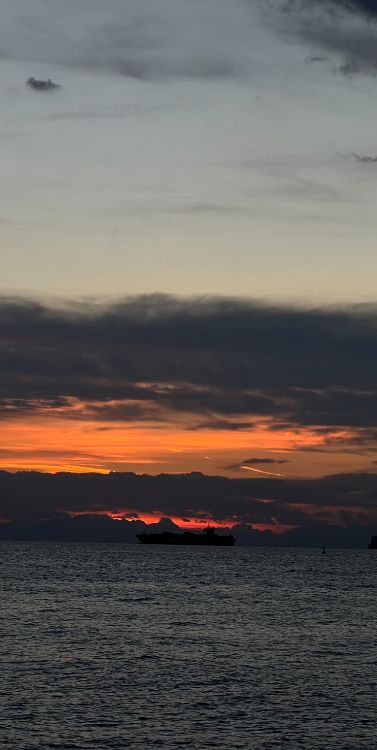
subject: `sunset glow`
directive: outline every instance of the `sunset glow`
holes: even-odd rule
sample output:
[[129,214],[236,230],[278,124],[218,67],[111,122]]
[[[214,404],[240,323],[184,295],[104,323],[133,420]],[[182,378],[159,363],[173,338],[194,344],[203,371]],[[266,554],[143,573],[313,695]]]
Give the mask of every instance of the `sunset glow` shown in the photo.
[[157,423],[148,427],[132,421],[126,424],[119,422],[103,423],[85,419],[84,405],[81,419],[72,419],[70,414],[61,414],[24,418],[21,422],[16,419],[3,420],[0,430],[0,466],[6,470],[70,471],[77,472],[94,471],[104,473],[111,471],[129,471],[155,473],[201,470],[211,474],[235,475],[225,467],[235,459],[245,459],[250,451],[280,457],[289,456],[290,460],[285,473],[240,464],[238,474],[246,472],[269,476],[304,475],[309,473],[320,474],[327,470],[328,455],[308,451],[326,447],[330,440],[334,450],[333,460],[346,463],[349,459],[342,455],[342,444],[353,435],[348,431],[336,430],[325,435],[313,429],[275,429],[272,421],[254,419],[254,427],[248,431],[212,430],[195,430],[175,424]]
[[375,86],[375,13],[372,0],[191,1],[187,0],[50,0],[2,0],[0,89],[4,115],[1,133],[3,190],[0,223],[3,251],[0,297],[0,473],[1,519],[53,524],[86,524],[80,514],[93,514],[93,539],[99,522],[125,532],[129,519],[177,519],[183,528],[238,525],[240,537],[254,543],[266,529],[296,541],[295,530],[336,523],[341,530],[374,523],[377,467],[376,222]]

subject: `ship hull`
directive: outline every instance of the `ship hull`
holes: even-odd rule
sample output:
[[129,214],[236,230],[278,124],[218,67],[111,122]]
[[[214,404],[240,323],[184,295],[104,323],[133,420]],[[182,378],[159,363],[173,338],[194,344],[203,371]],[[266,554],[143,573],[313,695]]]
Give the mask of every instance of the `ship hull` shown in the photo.
[[141,544],[164,545],[187,546],[234,546],[236,540],[231,535],[217,536],[209,537],[205,535],[201,536],[189,533],[179,534],[168,533],[154,534],[143,533],[136,536]]

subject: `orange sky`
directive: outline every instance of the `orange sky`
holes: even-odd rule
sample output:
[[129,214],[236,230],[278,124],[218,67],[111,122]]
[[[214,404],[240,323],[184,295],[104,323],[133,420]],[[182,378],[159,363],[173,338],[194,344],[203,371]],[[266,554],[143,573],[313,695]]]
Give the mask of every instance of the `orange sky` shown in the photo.
[[[185,424],[121,422],[112,421],[104,422],[86,418],[84,409],[78,418],[72,418],[72,414],[57,412],[3,420],[0,430],[0,468],[10,471],[29,470],[54,473],[59,471],[74,472],[98,472],[123,471],[143,474],[180,473],[199,471],[205,474],[253,478],[276,476],[291,478],[318,477],[326,474],[365,470],[372,466],[372,456],[349,452],[349,432],[339,430],[328,433],[313,429],[273,429],[273,423],[260,419],[252,419],[253,427],[247,430],[185,429]],[[343,509],[318,508],[305,505],[296,508],[329,523]],[[171,518],[182,527],[201,529],[213,521],[209,518]],[[273,521],[271,524],[255,524],[254,528],[261,530],[270,529],[279,534],[290,528]],[[113,518],[132,517],[134,508],[114,508]],[[157,509],[154,515],[138,513],[138,517],[149,523],[158,521],[162,515]],[[259,463],[252,466],[244,464],[250,459],[259,457],[283,463]],[[223,525],[232,526],[238,520],[231,517]]]
[[[282,430],[272,429],[273,425],[265,420],[254,421],[254,427],[248,430],[186,429],[184,425],[161,423],[152,424],[92,421],[85,418],[73,419],[67,414],[55,413],[3,421],[0,430],[0,468],[12,471],[22,470],[87,472],[129,471],[154,474],[160,473],[198,471],[208,474],[255,477],[274,475],[293,477],[318,476],[328,473],[364,469],[369,462],[365,455],[348,453],[341,442],[349,437],[349,433],[340,430],[325,435],[312,429]],[[280,464],[259,464],[252,468],[243,464],[251,457],[263,457],[287,462]],[[331,436],[331,450],[321,451]],[[240,465],[239,471],[227,467]]]

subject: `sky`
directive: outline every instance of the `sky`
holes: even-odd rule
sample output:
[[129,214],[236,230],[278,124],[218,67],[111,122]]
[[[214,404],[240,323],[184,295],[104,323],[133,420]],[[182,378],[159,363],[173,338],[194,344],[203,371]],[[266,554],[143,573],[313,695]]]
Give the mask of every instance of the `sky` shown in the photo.
[[[64,296],[136,294],[159,291],[180,294],[224,294],[318,302],[369,300],[374,296],[376,166],[354,156],[376,157],[375,121],[377,112],[373,61],[366,60],[372,69],[348,76],[340,70],[361,48],[359,66],[364,62],[366,42],[375,32],[363,14],[332,20],[331,7],[344,5],[338,2],[291,3],[238,0],[107,0],[1,0],[0,142],[2,169],[1,214],[4,291]],[[52,95],[38,95],[24,86],[29,75],[57,81],[63,87]],[[316,15],[316,33],[312,32],[311,13]]]
[[[377,165],[377,2],[369,0],[101,0],[0,0],[0,152],[2,169],[0,183],[0,468],[7,471],[161,474],[201,473],[214,477],[249,478],[251,498],[256,481],[297,482],[306,503],[302,482],[322,481],[325,476],[360,478],[362,496],[364,477],[375,475],[377,430],[375,277],[377,273],[376,233]],[[152,512],[174,515],[157,496],[154,510],[124,501],[124,510],[146,517]],[[259,523],[281,529],[291,521],[280,507]],[[30,76],[60,84],[54,91],[37,91],[25,84]],[[374,519],[370,499],[360,502],[362,522]],[[326,521],[339,516],[330,502]],[[0,513],[8,521],[9,506]]]

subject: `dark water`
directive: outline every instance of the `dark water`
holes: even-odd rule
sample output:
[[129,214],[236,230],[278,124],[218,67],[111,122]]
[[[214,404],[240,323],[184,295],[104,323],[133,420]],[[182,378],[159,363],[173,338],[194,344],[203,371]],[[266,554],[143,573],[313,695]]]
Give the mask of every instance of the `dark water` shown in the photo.
[[329,551],[326,556],[315,550],[271,550],[52,544],[1,543],[0,550],[1,619],[0,626],[0,746],[14,750],[83,749],[113,750],[162,748],[167,750],[217,748],[221,750],[291,748],[358,750],[374,748],[377,675],[377,552]]

